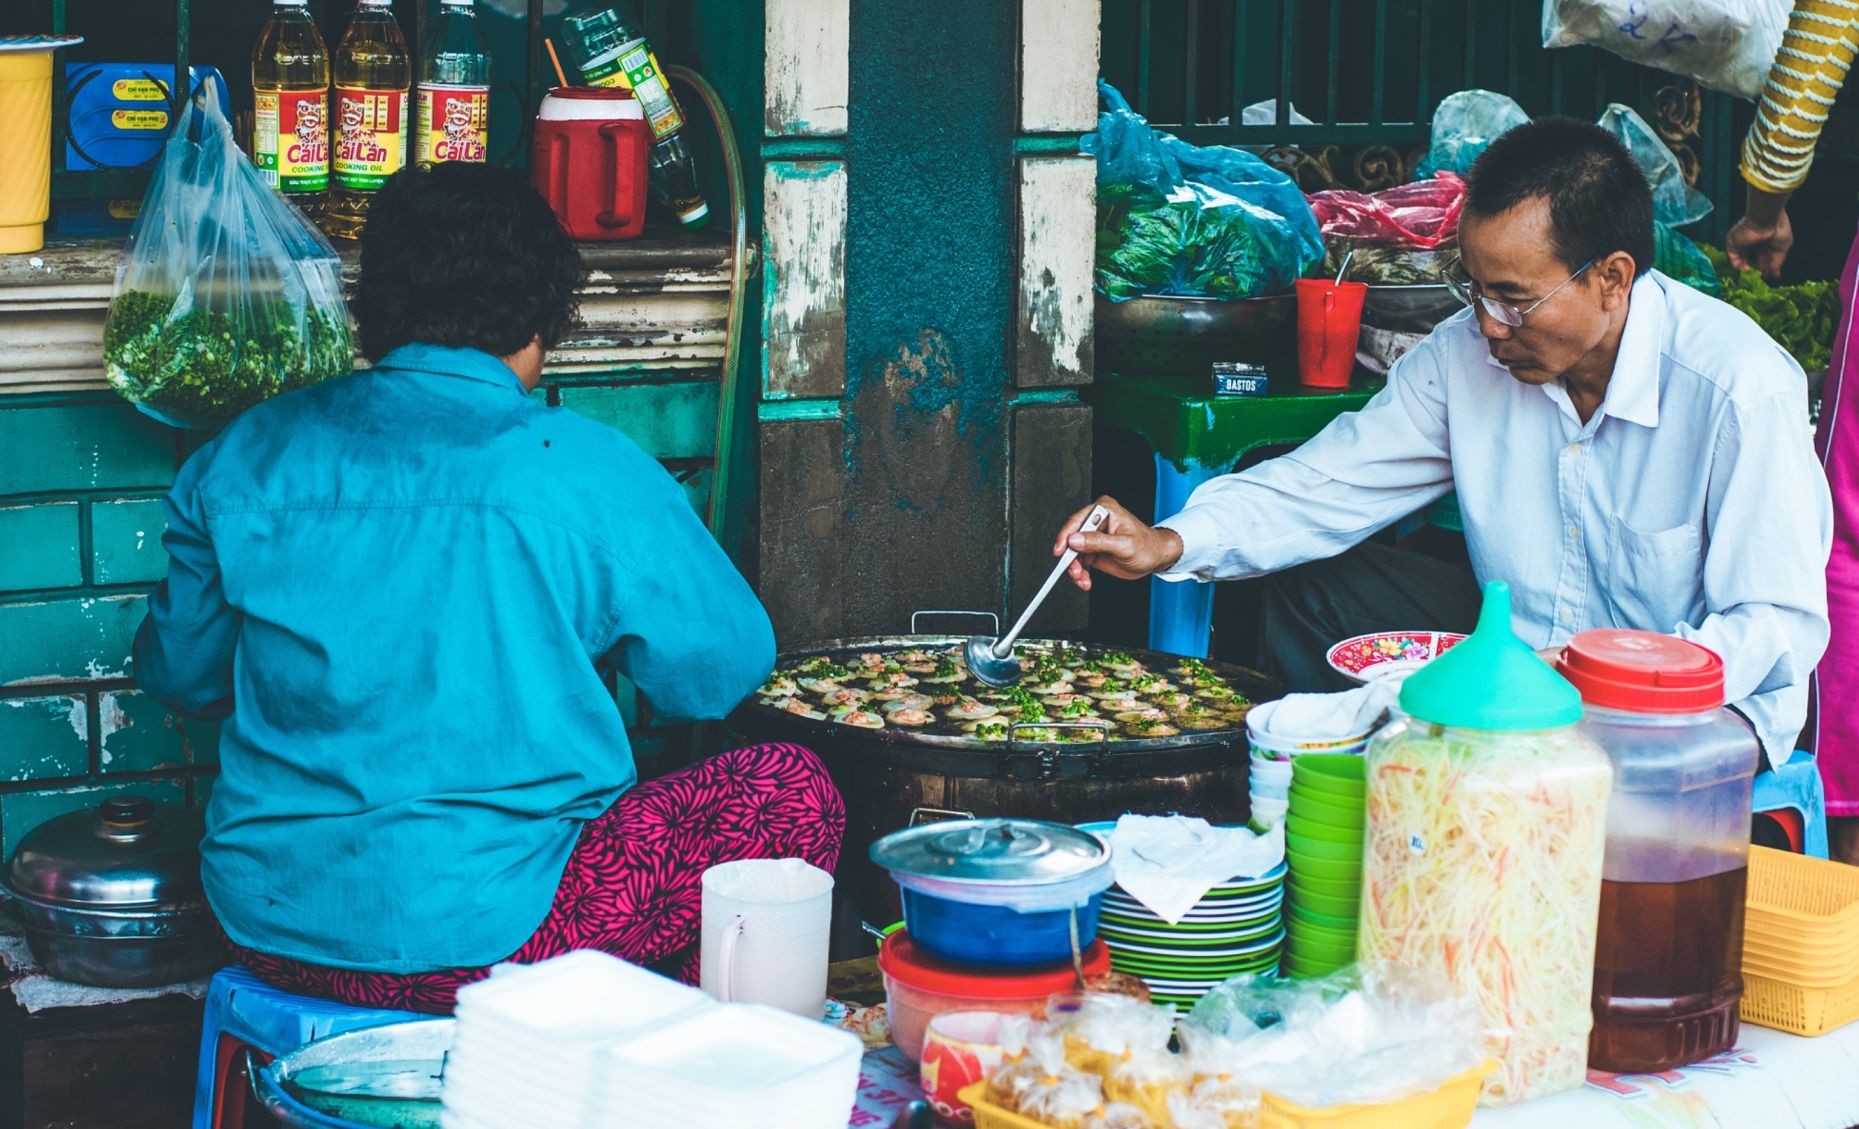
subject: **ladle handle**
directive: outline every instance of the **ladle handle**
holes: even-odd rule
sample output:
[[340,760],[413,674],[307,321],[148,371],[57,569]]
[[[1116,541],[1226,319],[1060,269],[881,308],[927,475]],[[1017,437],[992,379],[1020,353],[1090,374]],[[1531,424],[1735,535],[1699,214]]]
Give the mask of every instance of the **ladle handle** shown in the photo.
[[[1050,574],[1009,632],[995,643],[991,653],[997,658],[1004,658],[1011,653],[1011,648],[1037,610],[1062,576],[1078,555],[1076,550],[1068,547],[1061,556]],[[1079,532],[1096,532],[1111,514],[1102,505],[1095,505],[1081,526]]]

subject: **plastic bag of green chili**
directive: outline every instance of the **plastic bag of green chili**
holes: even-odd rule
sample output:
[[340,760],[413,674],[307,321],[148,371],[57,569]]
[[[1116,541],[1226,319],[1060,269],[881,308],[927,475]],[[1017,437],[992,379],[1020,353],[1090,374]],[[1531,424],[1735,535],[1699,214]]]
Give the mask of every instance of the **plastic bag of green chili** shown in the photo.
[[354,357],[337,255],[305,215],[267,185],[237,144],[209,77],[186,105],[164,150],[123,253],[104,333],[105,372],[112,386],[144,412],[174,426],[214,430],[263,399],[352,370]]

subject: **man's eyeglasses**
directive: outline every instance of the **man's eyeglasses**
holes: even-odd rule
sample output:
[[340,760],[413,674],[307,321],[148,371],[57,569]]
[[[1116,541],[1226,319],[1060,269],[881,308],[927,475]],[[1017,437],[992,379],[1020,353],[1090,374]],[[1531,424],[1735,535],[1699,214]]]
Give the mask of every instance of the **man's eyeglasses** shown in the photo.
[[1522,326],[1526,317],[1592,267],[1597,260],[1592,259],[1579,268],[1540,299],[1526,307],[1520,308],[1514,304],[1477,293],[1476,284],[1465,274],[1462,261],[1457,258],[1439,274],[1442,282],[1455,297],[1467,305],[1480,304],[1488,315],[1501,324],[1514,328]]

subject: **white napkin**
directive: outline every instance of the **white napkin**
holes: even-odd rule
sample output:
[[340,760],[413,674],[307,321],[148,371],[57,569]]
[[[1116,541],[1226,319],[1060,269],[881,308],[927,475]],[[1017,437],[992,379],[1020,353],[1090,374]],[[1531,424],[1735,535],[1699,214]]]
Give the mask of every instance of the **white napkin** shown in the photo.
[[1248,719],[1249,724],[1261,733],[1287,740],[1338,740],[1360,736],[1379,728],[1384,716],[1398,701],[1401,678],[1388,677],[1348,691],[1324,694],[1293,694],[1252,707]]
[[1284,860],[1283,828],[1276,826],[1261,836],[1243,827],[1217,828],[1201,818],[1180,816],[1147,816],[1126,814],[1120,818],[1111,837],[1113,870],[1117,884],[1132,897],[1170,924],[1177,924],[1215,886],[1234,880],[1259,877]]

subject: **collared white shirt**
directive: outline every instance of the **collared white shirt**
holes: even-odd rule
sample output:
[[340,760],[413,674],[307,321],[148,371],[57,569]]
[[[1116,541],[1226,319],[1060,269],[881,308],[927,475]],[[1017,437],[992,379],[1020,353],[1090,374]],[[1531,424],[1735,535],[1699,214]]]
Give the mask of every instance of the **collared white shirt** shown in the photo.
[[1805,720],[1808,680],[1829,639],[1825,574],[1832,540],[1828,484],[1812,449],[1804,378],[1799,366],[1747,317],[1729,306],[1652,271],[1635,282],[1614,371],[1602,407],[1583,425],[1561,383],[1533,387],[1517,381],[1492,357],[1469,309],[1449,319],[1392,367],[1385,389],[1360,411],[1342,416],[1293,453],[1201,485],[1182,512],[1160,523],[1181,535],[1185,554],[1165,579],[1240,579],[1337,554],[1456,488],[1473,569],[1480,583],[1503,579],[1513,589],[1514,627],[1532,647],[1558,646],[1583,629],[1619,626],[1674,634],[1713,649],[1726,663],[1726,697],[1756,724],[1773,763],[1786,762]]

